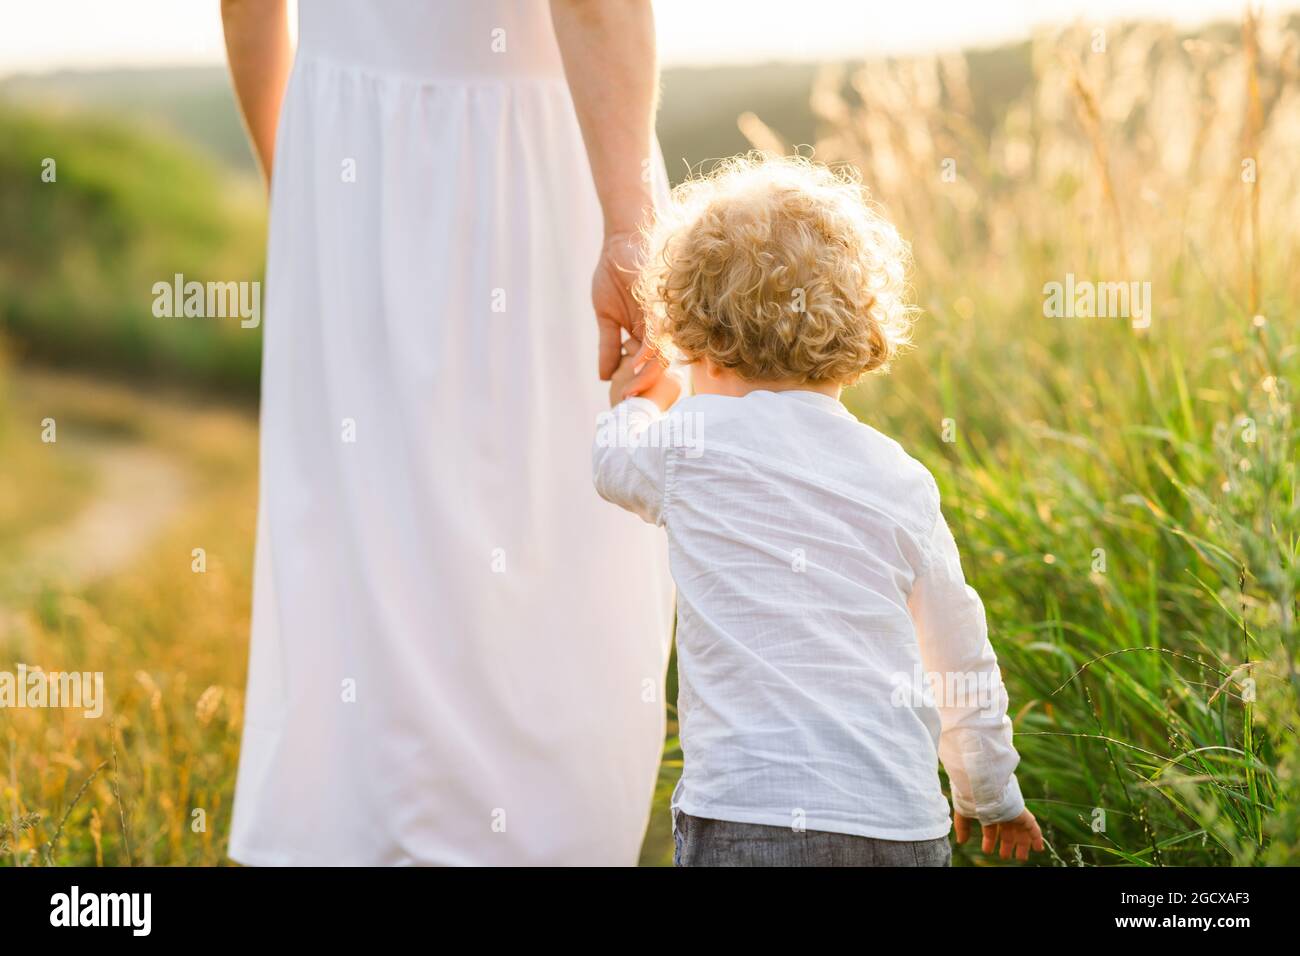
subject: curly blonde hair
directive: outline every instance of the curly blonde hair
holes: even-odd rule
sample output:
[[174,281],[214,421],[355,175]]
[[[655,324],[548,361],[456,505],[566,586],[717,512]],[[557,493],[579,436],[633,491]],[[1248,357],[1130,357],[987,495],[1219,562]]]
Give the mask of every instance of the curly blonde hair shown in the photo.
[[647,256],[633,292],[648,314],[648,337],[670,355],[674,349],[691,363],[706,357],[748,380],[850,384],[866,373],[885,367],[907,342],[916,310],[906,302],[910,251],[893,226],[870,205],[866,190],[852,171],[836,171],[802,158],[768,158],[752,154],[723,161],[708,176],[687,181],[673,191],[673,200],[646,232]]

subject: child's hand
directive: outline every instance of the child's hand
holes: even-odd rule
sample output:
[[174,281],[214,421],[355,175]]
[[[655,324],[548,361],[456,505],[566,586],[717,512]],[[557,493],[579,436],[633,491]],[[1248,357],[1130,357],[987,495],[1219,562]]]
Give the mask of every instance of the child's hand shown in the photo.
[[[981,825],[982,837],[982,852],[991,855],[1000,840],[1000,857],[1004,860],[1010,859],[1013,852],[1018,860],[1027,861],[1030,849],[1041,852],[1045,849],[1041,830],[1032,813],[1026,809],[1015,819],[997,824]],[[954,825],[957,843],[964,844],[970,833],[972,819],[954,813]]]
[[[611,378],[610,397],[611,408],[629,397],[628,388],[636,377],[638,368],[648,362],[659,362],[659,357],[653,353],[645,354],[640,342],[630,337],[624,343],[620,363]],[[680,382],[671,374],[662,374],[647,388],[639,393],[639,397],[649,398],[664,412],[676,401],[681,391]]]

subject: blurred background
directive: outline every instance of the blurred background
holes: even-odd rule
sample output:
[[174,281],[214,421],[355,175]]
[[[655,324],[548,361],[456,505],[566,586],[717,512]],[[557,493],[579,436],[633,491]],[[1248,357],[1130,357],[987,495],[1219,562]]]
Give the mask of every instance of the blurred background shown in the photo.
[[[972,584],[983,594],[1014,710],[1022,787],[1051,845],[1040,865],[1249,865],[1300,861],[1300,681],[1296,673],[1296,348],[1300,203],[1300,17],[1285,3],[1045,0],[989,5],[923,0],[903,5],[664,0],[655,3],[664,71],[659,136],[673,181],[749,147],[854,165],[915,249],[918,346],[889,377],[869,380],[846,399],[858,416],[901,440],[937,474]],[[102,719],[62,710],[0,709],[0,865],[223,864],[242,714],[257,469],[256,419],[261,333],[234,320],[156,318],[153,285],[181,272],[189,281],[262,279],[266,204],[223,68],[218,3],[51,1],[6,6],[0,26],[0,670],[104,671],[107,699]],[[1045,285],[1068,280],[1150,283],[1152,319],[1045,315]],[[671,859],[666,800],[681,764],[673,708],[645,864]],[[994,865],[963,850],[957,865]]]

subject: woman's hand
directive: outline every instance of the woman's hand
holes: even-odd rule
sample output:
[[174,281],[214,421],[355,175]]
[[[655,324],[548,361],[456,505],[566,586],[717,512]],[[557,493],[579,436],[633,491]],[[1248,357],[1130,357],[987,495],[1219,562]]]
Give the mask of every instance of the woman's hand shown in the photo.
[[640,307],[632,295],[631,288],[639,268],[641,247],[635,236],[629,233],[617,233],[606,237],[592,280],[592,299],[599,331],[599,374],[602,381],[609,381],[622,359],[622,334],[625,330],[630,336],[639,340],[643,337],[644,322]]
[[[1010,859],[1013,853],[1019,861],[1027,861],[1030,850],[1041,852],[1045,849],[1041,830],[1032,813],[1026,809],[1018,817],[1006,822],[985,825],[981,824],[982,838],[982,852],[992,854],[1000,841],[1000,857],[1004,860]],[[957,844],[965,843],[970,834],[972,819],[954,813],[954,826]]]
[[[620,232],[606,238],[592,281],[592,297],[599,333],[599,372],[601,380],[609,380],[619,367],[623,354],[623,332],[639,344],[644,338],[644,315],[631,290],[640,266],[642,251],[641,239],[634,233]],[[657,354],[647,352],[647,356],[654,360],[636,363],[642,366],[640,373],[626,383],[623,397],[643,394],[656,385],[664,375],[664,368]]]
[[[619,3],[584,0],[551,0],[551,18],[604,220],[604,246],[593,277],[592,294],[600,335],[598,370],[601,381],[609,380],[619,365],[623,330],[639,340],[643,337],[643,314],[630,293],[642,252],[637,230],[653,208],[653,130],[658,73],[652,0],[625,0]],[[658,362],[645,364],[641,375],[630,385],[633,395],[644,392],[664,374]]]

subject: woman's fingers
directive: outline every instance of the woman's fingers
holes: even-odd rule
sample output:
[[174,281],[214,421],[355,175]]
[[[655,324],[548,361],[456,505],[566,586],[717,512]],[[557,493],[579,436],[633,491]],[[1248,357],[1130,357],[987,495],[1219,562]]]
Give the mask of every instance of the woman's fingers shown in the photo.
[[598,313],[597,318],[599,336],[598,369],[599,376],[602,381],[608,381],[616,370],[620,359],[620,343],[622,328],[612,317],[602,315]]
[[641,373],[648,362],[654,361],[660,364],[665,364],[658,352],[649,341],[643,343],[633,337],[629,337],[625,343],[627,353],[633,356],[632,366],[635,373]]

